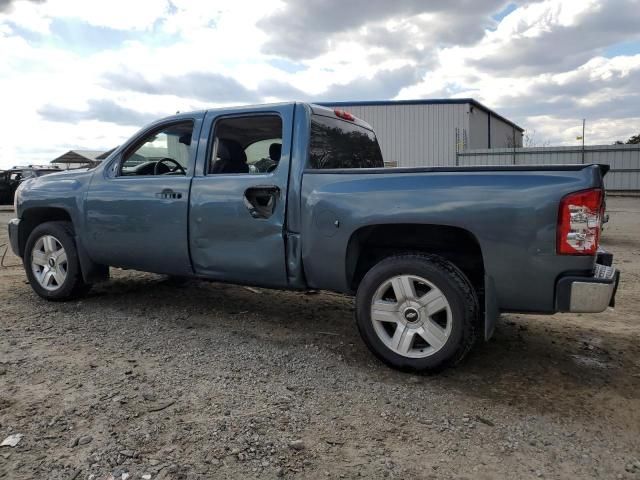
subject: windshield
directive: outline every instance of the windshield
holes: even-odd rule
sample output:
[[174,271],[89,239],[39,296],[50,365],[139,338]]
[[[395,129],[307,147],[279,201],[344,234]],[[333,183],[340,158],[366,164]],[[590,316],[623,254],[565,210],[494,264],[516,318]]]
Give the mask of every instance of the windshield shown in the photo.
[[384,164],[380,149],[374,132],[370,130],[347,121],[318,115],[313,115],[311,122],[311,131],[309,161],[310,168],[317,169],[371,168],[383,168]]

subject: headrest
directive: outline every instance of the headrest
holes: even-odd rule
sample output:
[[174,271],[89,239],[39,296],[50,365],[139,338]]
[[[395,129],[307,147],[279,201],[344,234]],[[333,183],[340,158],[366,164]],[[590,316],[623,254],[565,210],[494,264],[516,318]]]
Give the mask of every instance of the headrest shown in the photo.
[[193,136],[189,133],[185,133],[179,137],[179,143],[181,143],[185,145],[190,146],[191,142],[191,137]]
[[230,153],[223,139],[218,141],[216,156],[221,160],[230,160]]
[[247,158],[243,148],[239,143],[233,140],[227,139],[219,139],[218,148],[218,154],[219,158],[229,160],[234,162],[247,163]]
[[279,161],[281,157],[281,153],[282,147],[281,143],[272,143],[269,148],[269,156],[271,160],[275,161]]

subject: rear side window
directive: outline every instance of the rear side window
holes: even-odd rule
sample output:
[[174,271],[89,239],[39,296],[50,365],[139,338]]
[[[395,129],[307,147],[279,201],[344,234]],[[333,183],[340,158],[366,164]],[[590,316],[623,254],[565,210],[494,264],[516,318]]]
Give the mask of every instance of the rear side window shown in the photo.
[[315,169],[373,168],[384,168],[383,160],[377,140],[373,131],[346,121],[322,116],[314,115],[311,121],[311,129],[309,163],[310,168]]
[[221,119],[216,122],[214,133],[211,156],[209,160],[208,174],[264,174],[273,172],[278,168],[282,151],[282,138],[283,132],[282,121],[279,116],[272,114],[268,115],[246,115]]

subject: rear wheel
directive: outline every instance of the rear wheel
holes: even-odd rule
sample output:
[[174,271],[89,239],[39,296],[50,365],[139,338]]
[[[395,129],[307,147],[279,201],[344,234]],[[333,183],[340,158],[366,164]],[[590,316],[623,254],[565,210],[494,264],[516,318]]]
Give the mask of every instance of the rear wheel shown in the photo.
[[377,264],[366,274],[358,289],[356,301],[356,315],[358,327],[366,344],[375,355],[391,367],[409,371],[422,371],[435,370],[458,363],[470,349],[475,339],[475,327],[478,311],[478,301],[472,286],[462,272],[451,263],[438,256],[411,254],[388,257]]
[[166,279],[166,283],[172,286],[183,286],[187,284],[191,280],[192,280],[190,277],[184,276],[168,275]]
[[50,300],[64,300],[74,298],[87,292],[91,286],[83,281],[81,270],[71,224],[67,222],[46,222],[36,227],[30,234],[25,247],[23,262],[28,279],[34,291],[43,298]]

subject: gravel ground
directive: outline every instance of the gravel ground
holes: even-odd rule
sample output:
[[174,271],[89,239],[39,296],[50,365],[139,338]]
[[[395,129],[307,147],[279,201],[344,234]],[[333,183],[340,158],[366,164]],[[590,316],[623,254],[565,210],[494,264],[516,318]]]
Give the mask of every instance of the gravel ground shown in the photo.
[[[477,347],[461,366],[433,376],[414,376],[390,370],[376,361],[361,342],[354,322],[352,299],[332,294],[291,293],[200,282],[174,287],[162,276],[114,269],[111,281],[95,288],[87,298],[67,303],[48,303],[32,293],[16,257],[8,254],[0,271],[0,441],[13,434],[23,434],[16,447],[0,446],[0,477],[14,479],[63,479],[364,478],[640,478],[640,284],[640,199],[614,198],[608,202],[611,220],[604,234],[604,245],[616,254],[616,264],[624,271],[616,308],[599,315],[501,316],[494,339]],[[3,223],[13,215],[4,211],[0,219]],[[6,242],[6,231],[0,230],[0,243]]]

